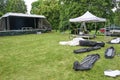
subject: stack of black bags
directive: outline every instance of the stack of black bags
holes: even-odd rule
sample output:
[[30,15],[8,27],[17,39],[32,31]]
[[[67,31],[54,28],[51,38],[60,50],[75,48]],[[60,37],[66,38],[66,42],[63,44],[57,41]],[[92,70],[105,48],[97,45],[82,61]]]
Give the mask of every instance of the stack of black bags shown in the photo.
[[76,54],[85,52],[94,51],[92,50],[102,49],[100,48],[105,46],[105,43],[103,42],[99,42],[86,40],[80,40],[79,43],[80,46],[89,46],[89,48],[85,48],[79,49],[72,51]]
[[[96,61],[100,58],[100,55],[98,54],[89,54],[91,55],[87,55],[79,64],[79,61],[75,61],[73,64],[73,68],[75,71],[84,70],[90,70],[93,66]],[[100,42],[85,40],[81,40],[79,43],[80,46],[88,46],[90,47],[78,49],[73,51],[76,55],[77,54],[91,51],[100,49],[102,49],[100,48],[105,46],[105,43],[104,42]],[[115,51],[114,47],[110,46],[112,47],[110,47],[106,49],[104,55],[105,53],[105,58],[110,59],[114,57],[115,55]]]

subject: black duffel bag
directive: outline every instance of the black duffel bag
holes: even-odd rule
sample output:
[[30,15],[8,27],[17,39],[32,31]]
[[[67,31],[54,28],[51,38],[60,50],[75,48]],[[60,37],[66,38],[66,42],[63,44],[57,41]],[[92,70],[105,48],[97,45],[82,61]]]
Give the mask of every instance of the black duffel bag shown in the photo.
[[100,55],[98,54],[90,54],[92,55],[87,55],[81,62],[80,64],[79,61],[75,61],[73,64],[73,68],[75,71],[84,70],[90,70],[93,66],[93,65],[100,57]]
[[95,50],[101,49],[101,46],[93,46],[95,47],[83,48],[72,51],[76,54],[87,52]]
[[95,46],[99,46],[104,47],[105,45],[105,43],[103,42],[99,42],[86,40],[80,40],[79,43],[80,46],[91,46],[91,47]]
[[105,58],[113,58],[115,55],[115,51],[114,47],[110,46],[112,47],[107,48],[105,52]]

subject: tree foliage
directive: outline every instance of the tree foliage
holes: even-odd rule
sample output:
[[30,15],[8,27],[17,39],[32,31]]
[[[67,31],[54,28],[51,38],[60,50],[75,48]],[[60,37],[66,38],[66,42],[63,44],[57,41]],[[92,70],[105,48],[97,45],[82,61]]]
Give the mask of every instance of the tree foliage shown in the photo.
[[115,6],[116,10],[114,14],[114,24],[120,25],[120,1],[119,3],[115,1],[117,0],[113,0],[114,8]]
[[[82,15],[87,11],[89,11],[95,15],[100,17],[107,18],[110,24],[111,23],[113,22],[113,13],[111,9],[113,6],[112,7],[112,2],[109,1],[111,0],[101,0],[103,1],[99,0],[68,0],[70,1],[66,0],[61,1],[65,4],[63,5],[67,7],[65,9],[64,7],[64,12],[69,9],[69,10],[68,14],[64,15],[66,14],[62,15],[62,14],[60,15],[64,17],[65,19],[66,17],[67,16],[70,20],[70,18],[74,18]],[[61,26],[64,26],[64,22],[63,25]]]
[[59,15],[60,17],[59,10],[59,6],[58,1],[54,0],[42,0],[44,1],[40,0],[36,2],[35,1],[32,5],[32,8],[31,13],[45,15],[46,16],[48,20],[51,24],[54,29],[58,29],[59,23]]
[[27,10],[26,7],[24,0],[0,0],[0,15],[2,15],[8,12],[15,12],[22,13],[26,13]]
[[119,25],[120,27],[120,11],[118,11],[114,13],[115,15],[114,20],[114,24]]
[[[52,25],[53,27],[53,29],[57,29],[64,30],[68,28],[70,23],[69,24],[69,19],[72,18],[74,18],[82,15],[87,11],[89,11],[95,15],[100,17],[107,18],[109,23],[113,23],[114,22],[113,17],[114,19],[114,14],[111,9],[113,8],[113,4],[111,0],[38,0],[38,1],[33,3],[32,5],[32,9],[31,13],[37,14],[41,14],[46,16]],[[77,26],[79,26],[78,24]]]
[[2,16],[5,12],[6,5],[6,1],[4,0],[0,0],[0,16]]
[[22,13],[26,13],[27,9],[26,8],[25,2],[22,0],[7,0],[6,5],[6,11],[9,12],[15,12]]

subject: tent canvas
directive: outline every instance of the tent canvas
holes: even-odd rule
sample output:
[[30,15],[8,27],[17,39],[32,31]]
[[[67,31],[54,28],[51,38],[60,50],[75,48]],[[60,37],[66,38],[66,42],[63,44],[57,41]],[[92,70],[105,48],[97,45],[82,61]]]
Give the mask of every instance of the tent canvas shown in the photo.
[[105,18],[101,18],[94,15],[88,11],[86,13],[79,17],[75,18],[69,19],[70,22],[106,22],[106,19]]

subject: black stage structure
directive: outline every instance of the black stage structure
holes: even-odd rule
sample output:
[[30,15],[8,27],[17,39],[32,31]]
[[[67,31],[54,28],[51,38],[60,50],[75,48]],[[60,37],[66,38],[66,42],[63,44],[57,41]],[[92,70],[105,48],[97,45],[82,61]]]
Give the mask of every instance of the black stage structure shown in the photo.
[[0,34],[1,36],[4,35],[2,36],[6,35],[10,35],[23,34],[27,34],[41,32],[45,32],[53,30],[51,28],[51,26],[49,22],[48,22],[45,16],[41,15],[28,14],[18,13],[8,13],[4,15],[0,18]]

